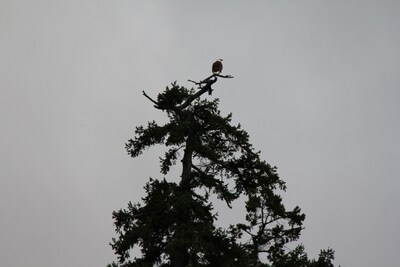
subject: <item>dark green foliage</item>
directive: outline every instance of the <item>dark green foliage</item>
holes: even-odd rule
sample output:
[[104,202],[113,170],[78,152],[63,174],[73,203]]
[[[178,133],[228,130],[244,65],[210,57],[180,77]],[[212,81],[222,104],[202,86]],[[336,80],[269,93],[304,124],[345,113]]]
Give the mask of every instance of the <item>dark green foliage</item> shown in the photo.
[[[278,192],[287,190],[285,184],[279,177],[275,168],[260,159],[260,153],[254,150],[249,141],[249,135],[239,126],[231,126],[232,115],[222,116],[219,111],[217,99],[210,101],[194,97],[195,91],[173,84],[158,96],[155,107],[167,113],[170,122],[160,126],[154,121],[149,123],[146,128],[141,126],[136,128],[135,135],[126,145],[127,153],[133,157],[139,156],[144,150],[156,144],[162,144],[168,148],[161,160],[161,174],[168,175],[171,166],[182,161],[181,183],[177,184],[166,180],[150,179],[145,188],[147,194],[142,203],[128,204],[128,208],[113,212],[118,239],[113,239],[111,245],[118,257],[119,265],[115,263],[109,266],[265,266],[273,267],[294,266],[332,267],[333,250],[322,251],[318,260],[309,260],[302,245],[289,252],[284,248],[287,243],[298,240],[305,216],[298,207],[287,211]],[[214,224],[217,217],[209,198],[213,193],[230,207],[235,200],[242,196],[246,198],[245,206],[246,214],[243,222],[232,223],[227,229],[217,228]],[[142,254],[140,258],[131,258],[130,251],[134,246],[140,247]],[[267,258],[267,263],[259,261],[260,254]]]
[[325,250],[321,250],[319,257],[315,260],[309,260],[304,250],[304,245],[299,245],[294,249],[287,254],[283,254],[278,257],[274,260],[274,264],[270,267],[333,267],[332,260],[334,260],[334,251],[331,249]]

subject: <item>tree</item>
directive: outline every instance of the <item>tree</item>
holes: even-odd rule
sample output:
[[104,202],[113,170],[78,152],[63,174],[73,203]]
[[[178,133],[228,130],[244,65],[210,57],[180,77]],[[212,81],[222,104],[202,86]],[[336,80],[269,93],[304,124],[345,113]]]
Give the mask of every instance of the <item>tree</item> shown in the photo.
[[[144,96],[154,103],[154,107],[166,113],[170,122],[160,126],[154,121],[149,122],[147,126],[136,127],[135,136],[126,143],[126,150],[131,157],[138,157],[149,147],[159,144],[166,147],[165,155],[160,159],[162,175],[167,175],[171,167],[181,162],[182,170],[179,183],[170,182],[166,179],[150,179],[145,187],[146,195],[141,203],[128,203],[128,208],[113,212],[113,217],[118,239],[113,238],[111,245],[118,258],[118,263],[113,263],[107,266],[267,266],[271,267],[292,266],[317,266],[324,267],[333,266],[334,253],[331,249],[322,252],[317,260],[309,260],[301,244],[290,252],[285,245],[299,238],[305,216],[298,206],[291,210],[286,209],[278,192],[286,191],[285,182],[278,177],[277,169],[261,159],[259,154],[249,142],[249,134],[238,125],[231,125],[232,114],[223,117],[218,108],[219,99],[207,100],[200,97],[206,92],[212,92],[211,85],[216,82],[218,77],[227,78],[233,77],[216,74],[198,83],[199,90],[185,88],[173,83],[154,100],[143,91]],[[232,209],[232,203],[240,197],[245,198],[245,216],[243,221],[235,223],[225,228],[214,226],[218,216],[209,197],[214,195]],[[130,252],[134,246],[140,247],[142,256],[131,258]],[[264,263],[259,259],[263,255]]]

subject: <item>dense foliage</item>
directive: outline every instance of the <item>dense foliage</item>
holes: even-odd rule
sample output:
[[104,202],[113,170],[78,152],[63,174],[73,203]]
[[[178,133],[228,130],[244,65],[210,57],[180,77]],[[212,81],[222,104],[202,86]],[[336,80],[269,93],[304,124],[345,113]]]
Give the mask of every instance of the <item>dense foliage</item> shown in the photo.
[[[160,159],[162,175],[167,175],[173,165],[182,164],[182,172],[179,183],[171,182],[165,179],[151,179],[145,186],[146,195],[140,203],[129,203],[127,209],[122,209],[113,213],[118,238],[113,240],[111,244],[119,261],[108,266],[268,266],[272,267],[291,266],[333,266],[331,262],[334,257],[332,249],[322,251],[317,260],[309,260],[301,244],[291,251],[284,245],[299,238],[305,216],[298,206],[291,210],[286,209],[278,193],[286,190],[285,184],[278,175],[275,167],[271,166],[260,158],[260,154],[249,142],[249,134],[238,125],[231,125],[231,114],[223,117],[218,108],[218,99],[210,100],[202,99],[194,89],[189,90],[174,83],[153,101],[156,108],[165,111],[170,121],[164,125],[158,125],[156,121],[149,122],[146,127],[140,126],[136,128],[134,138],[127,142],[126,149],[131,157],[137,157],[153,145],[160,144],[166,147],[165,155]],[[225,228],[215,227],[217,216],[210,199],[213,194],[231,208],[234,201],[240,197],[245,199],[245,215],[242,222],[236,222]],[[133,257],[129,254],[135,245],[141,249],[141,256]],[[201,94],[209,89],[203,88]]]

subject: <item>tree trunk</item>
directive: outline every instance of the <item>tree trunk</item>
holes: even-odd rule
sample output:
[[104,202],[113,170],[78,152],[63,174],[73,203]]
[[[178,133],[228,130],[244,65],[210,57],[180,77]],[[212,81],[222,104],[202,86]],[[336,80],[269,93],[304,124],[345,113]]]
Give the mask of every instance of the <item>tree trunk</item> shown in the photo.
[[185,188],[190,188],[191,173],[192,163],[193,149],[194,125],[193,120],[193,116],[191,112],[190,113],[189,111],[187,120],[188,122],[187,137],[185,146],[184,155],[182,161],[182,169],[181,182],[181,186]]
[[[192,113],[189,111],[186,118],[187,124],[187,138],[186,138],[184,154],[182,161],[182,173],[181,177],[180,188],[182,196],[188,194],[191,189],[191,183],[193,148],[194,128],[193,126],[194,122]],[[183,242],[185,243],[177,246],[173,254],[172,253],[170,258],[172,267],[178,267],[187,266],[189,262],[190,256],[189,250],[192,244]],[[189,216],[190,212],[185,209],[179,211],[178,219],[178,223],[185,225],[190,224],[191,217]],[[178,238],[185,234],[181,233],[175,233]],[[178,226],[177,229],[183,229]]]

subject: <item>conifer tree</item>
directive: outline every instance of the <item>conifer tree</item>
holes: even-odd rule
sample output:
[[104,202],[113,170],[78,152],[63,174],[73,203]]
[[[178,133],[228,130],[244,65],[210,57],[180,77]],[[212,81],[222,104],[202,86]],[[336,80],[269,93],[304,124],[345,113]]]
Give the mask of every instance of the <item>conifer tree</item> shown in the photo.
[[[281,197],[278,193],[286,190],[285,182],[278,177],[277,168],[268,164],[260,158],[260,152],[256,151],[249,142],[249,135],[240,125],[231,125],[232,114],[223,116],[218,108],[219,99],[210,100],[201,97],[206,92],[212,93],[212,86],[219,77],[228,78],[233,77],[215,74],[197,84],[199,89],[188,89],[173,83],[154,100],[143,91],[144,96],[152,102],[155,108],[167,113],[169,122],[161,126],[153,120],[146,126],[136,127],[135,136],[126,143],[126,149],[129,155],[134,158],[142,154],[147,148],[159,144],[165,146],[166,152],[160,160],[162,179],[150,179],[145,186],[146,196],[142,197],[142,202],[128,203],[128,208],[113,212],[113,217],[118,239],[113,238],[111,245],[118,258],[118,263],[112,263],[107,266],[170,266],[174,267],[191,266],[267,266],[272,267],[295,266],[331,267],[334,257],[332,249],[322,250],[318,259],[309,260],[302,244],[290,251],[284,245],[299,239],[305,217],[298,206],[290,210],[283,205]],[[210,199],[214,195],[226,204],[227,208],[232,208],[233,203],[239,198],[245,199],[245,213],[242,222],[235,222],[224,228],[214,226],[218,216]],[[172,166],[181,165],[182,171],[178,183],[169,181],[166,177]],[[133,246],[139,246],[142,255],[129,255]]]

